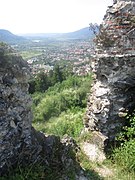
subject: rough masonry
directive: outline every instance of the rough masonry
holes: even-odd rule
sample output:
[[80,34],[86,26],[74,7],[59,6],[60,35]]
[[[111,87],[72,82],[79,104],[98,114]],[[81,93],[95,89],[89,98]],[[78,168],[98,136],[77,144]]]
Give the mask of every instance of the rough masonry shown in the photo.
[[[14,52],[12,48],[6,45],[2,44],[0,47],[0,175],[9,168],[19,162],[20,164],[26,161],[35,161],[39,155],[41,148],[35,141],[32,146],[32,129],[31,122],[32,118],[31,107],[32,102],[28,93],[28,79],[30,75],[28,69],[27,63],[19,56]],[[35,146],[38,145],[35,150]],[[31,154],[30,156],[27,154]]]
[[[32,117],[31,106],[32,102],[29,94],[28,93],[28,80],[30,76],[29,68],[26,62],[18,55],[15,52],[12,48],[5,44],[1,43],[0,46],[0,177],[15,169],[18,167],[28,166],[32,164],[32,167],[38,163],[42,164],[45,168],[48,168],[56,170],[60,173],[61,179],[69,179],[67,173],[74,170],[76,180],[83,179],[87,180],[83,173],[83,171],[75,159],[75,152],[78,148],[76,144],[72,138],[65,137],[61,141],[59,137],[53,136],[46,136],[42,133],[35,130],[32,126]],[[72,151],[72,156],[70,155]]]
[[99,136],[102,142],[102,148],[106,143],[107,141],[112,142],[120,131],[126,120],[125,118],[128,114],[132,113],[135,108],[135,51],[135,0],[114,0],[113,5],[109,7],[107,11],[100,29],[99,35],[97,35],[96,43],[97,43],[96,49],[96,53],[91,64],[92,70],[94,74],[94,79],[93,86],[91,90],[91,95],[89,96],[86,116],[84,120],[85,129],[94,133],[98,134],[97,137]]
[[109,7],[104,17],[103,22],[101,25],[100,29],[99,38],[97,38],[97,50],[96,48],[97,54],[103,54],[105,53],[113,55],[118,54],[134,54],[135,52],[135,0],[114,0],[114,1],[113,5]]

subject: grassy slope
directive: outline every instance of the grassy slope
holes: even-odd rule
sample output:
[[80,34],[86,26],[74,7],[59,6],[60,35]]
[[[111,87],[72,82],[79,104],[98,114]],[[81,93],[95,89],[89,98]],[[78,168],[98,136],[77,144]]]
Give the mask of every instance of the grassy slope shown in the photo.
[[[33,95],[33,99],[34,103],[33,105],[34,119],[33,125],[37,130],[42,131],[48,134],[52,134],[57,135],[61,137],[67,134],[72,137],[75,138],[78,143],[85,140],[91,136],[88,133],[84,138],[80,137],[81,130],[83,129],[83,124],[82,120],[85,112],[87,94],[90,90],[91,78],[89,77],[83,77],[78,78],[74,77],[70,77],[69,79],[65,81],[61,84],[57,84],[49,89],[46,93],[42,94],[38,93]],[[128,165],[135,165],[134,157],[134,153],[133,155],[135,145],[133,140],[123,147],[116,150],[113,155],[113,159],[108,159],[103,163],[99,164],[90,162],[88,158],[81,150],[77,155],[77,158],[80,163],[80,165],[85,171],[89,180],[135,180],[135,174],[133,168],[133,166],[129,168]],[[22,169],[18,168],[16,172],[6,177],[0,178],[2,180],[10,179],[14,180],[35,179],[44,178],[47,180],[53,180],[58,174],[49,169],[48,172],[48,177],[45,173],[45,167],[38,166],[34,167]]]
[[[35,128],[49,134],[54,134],[62,137],[63,135],[67,134],[75,139],[80,141],[80,133],[83,128],[83,124],[82,122],[83,116],[85,112],[86,102],[86,94],[90,91],[90,87],[91,81],[90,77],[81,78],[74,81],[74,77],[65,81],[61,84],[58,84],[48,90],[46,94],[33,96],[34,101],[39,103],[34,109],[35,113],[35,117],[34,124]],[[108,159],[102,164],[91,163],[87,157],[81,151],[78,155],[78,158],[82,167],[86,170],[88,178],[91,179],[119,180],[131,180],[135,179],[135,174],[133,170],[130,171],[129,168],[125,168],[126,164],[122,165],[127,161],[133,161],[135,162],[133,157],[132,160],[130,155],[130,160],[128,158],[128,154],[129,147],[126,148],[120,148],[116,150],[113,155],[113,159]],[[79,93],[81,94],[85,94],[81,104],[84,104],[82,109],[77,103]],[[51,109],[53,112],[49,118],[45,118],[45,113]],[[96,170],[101,176],[97,176],[95,173]],[[67,102],[68,104],[62,104]],[[66,107],[64,110],[64,105]],[[46,104],[48,105],[46,108]],[[88,136],[90,135],[85,135]],[[133,156],[132,152],[131,153]]]

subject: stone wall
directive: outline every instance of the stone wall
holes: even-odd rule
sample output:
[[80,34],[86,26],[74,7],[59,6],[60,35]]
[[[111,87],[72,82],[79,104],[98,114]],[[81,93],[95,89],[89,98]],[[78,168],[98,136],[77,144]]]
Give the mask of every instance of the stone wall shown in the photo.
[[95,77],[94,84],[91,91],[91,95],[88,100],[87,114],[85,120],[85,129],[92,131],[99,131],[111,141],[113,140],[118,132],[125,122],[125,116],[133,111],[135,107],[135,73],[134,69],[135,65],[135,55],[128,56],[113,56],[107,55],[109,56],[99,56],[95,57],[95,62],[93,59],[93,70],[95,74],[94,77]]
[[13,171],[17,168],[28,167],[29,169],[29,165],[35,166],[39,164],[44,166],[45,171],[49,170],[54,171],[60,175],[60,179],[69,179],[70,173],[75,172],[75,180],[83,179],[87,180],[88,179],[84,176],[84,172],[76,160],[75,154],[79,149],[77,145],[73,139],[69,137],[66,137],[61,140],[60,141],[60,137],[53,136],[48,136],[40,132],[37,132],[32,126],[32,114],[31,109],[32,101],[28,92],[28,80],[30,76],[29,69],[26,62],[19,56],[15,52],[12,48],[5,44],[0,43],[0,177],[9,172]]
[[[32,102],[30,97],[28,94],[28,79],[30,75],[29,72],[28,67],[26,62],[22,60],[22,58],[15,53],[9,46],[3,45],[0,48],[0,173],[6,170],[13,165],[18,161],[21,162],[27,160],[25,159],[30,159],[29,153],[31,152],[32,157],[32,146],[30,146],[32,143],[32,139],[31,135],[32,131],[31,123],[32,119],[31,106]],[[35,155],[40,152],[38,150],[39,147],[37,146]]]
[[88,100],[87,111],[86,115],[84,119],[85,130],[90,131],[100,136],[102,146],[103,147],[107,139],[112,142],[115,139],[117,132],[118,134],[125,123],[126,119],[125,118],[128,114],[132,113],[135,108],[135,73],[134,69],[135,65],[135,0],[114,0],[113,5],[109,7],[107,11],[100,29],[99,35],[97,37],[96,54],[91,63],[93,74],[94,80],[93,85],[90,96]]
[[134,54],[135,52],[135,1],[133,0],[116,0],[118,1],[114,1],[114,4],[108,8],[108,9],[104,17],[104,19],[102,25],[100,29],[101,36],[105,35],[105,38],[100,40],[99,41],[97,45],[97,53],[117,54]]

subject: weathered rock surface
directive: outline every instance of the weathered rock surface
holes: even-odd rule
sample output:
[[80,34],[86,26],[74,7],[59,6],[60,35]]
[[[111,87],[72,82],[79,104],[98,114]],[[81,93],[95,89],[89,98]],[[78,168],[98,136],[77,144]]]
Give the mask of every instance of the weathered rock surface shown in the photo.
[[101,37],[103,38],[99,38],[97,46],[97,52],[99,53],[103,53],[105,52],[109,54],[134,54],[135,52],[135,1],[133,0],[115,0],[113,6],[110,6],[106,13],[105,17],[104,15],[104,20],[101,27],[99,37],[103,36]]
[[61,141],[59,137],[53,136],[46,136],[42,133],[37,131],[33,128],[31,124],[32,118],[31,106],[32,102],[30,97],[28,94],[28,80],[30,75],[27,64],[22,58],[15,53],[10,47],[6,45],[0,44],[0,176],[1,176],[14,168],[22,166],[27,166],[30,164],[34,164],[38,163],[42,164],[51,169],[57,169],[61,176],[61,179],[70,179],[66,175],[67,172],[73,170],[76,174],[76,179],[82,177],[86,179],[79,165],[75,159],[75,153],[73,152],[73,148],[77,150],[77,146],[74,141],[70,138],[66,137]]
[[125,116],[134,110],[135,106],[135,73],[134,69],[135,63],[135,55],[129,56],[124,56],[126,55],[122,56],[108,56],[96,57],[94,69],[94,71],[96,75],[94,84],[92,88],[91,96],[89,97],[88,104],[87,115],[85,121],[85,125],[86,129],[88,129],[92,131],[99,131],[111,140],[115,140],[114,139],[116,135],[124,124],[125,120]]
[[[100,134],[101,132],[104,137],[99,140],[99,146],[104,143],[104,148],[109,142],[113,142],[117,134],[125,123],[125,118],[128,114],[132,113],[135,108],[135,73],[134,69],[135,65],[135,0],[118,0],[114,2],[113,6],[110,6],[104,18],[97,41],[97,51],[95,56],[91,64],[94,80],[93,85],[90,96],[88,100],[87,111],[84,121],[86,131],[96,132]],[[103,35],[103,38],[100,37]]]
[[[23,148],[26,149],[31,142],[31,122],[32,118],[31,109],[31,100],[29,96],[27,94],[28,89],[28,85],[27,81],[29,76],[28,67],[26,63],[27,62],[22,61],[22,57],[16,56],[13,52],[13,50],[8,47],[3,47],[3,45],[0,49],[0,105],[0,172],[1,172],[8,167],[9,167],[16,162],[19,157],[21,159],[21,155],[23,153]],[[19,153],[20,155],[20,156],[17,156]]]
[[94,143],[93,144],[91,143],[86,142],[82,144],[82,148],[83,152],[87,155],[88,158],[89,156],[90,161],[95,162],[99,162],[99,163],[103,162],[106,158],[105,155],[102,150],[100,150],[98,146]]

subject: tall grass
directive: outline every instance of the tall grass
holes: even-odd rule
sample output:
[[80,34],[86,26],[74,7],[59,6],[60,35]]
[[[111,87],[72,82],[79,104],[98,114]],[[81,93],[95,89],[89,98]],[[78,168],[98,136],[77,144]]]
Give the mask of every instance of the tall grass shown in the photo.
[[119,164],[122,168],[123,170],[134,171],[135,173],[135,140],[133,139],[129,141],[128,141],[123,144],[124,145],[120,147],[115,149],[114,152],[114,157],[113,155],[115,163]]
[[123,131],[120,134],[117,139],[120,141],[121,141],[121,146],[117,148],[114,149],[113,154],[113,162],[119,166],[123,172],[126,172],[128,178],[128,175],[130,180],[135,179],[135,138],[135,115],[133,115],[128,117],[127,118],[127,122],[126,126],[123,127]]
[[49,134],[53,134],[61,137],[65,135],[66,134],[74,138],[80,137],[79,136],[83,128],[83,121],[82,121],[85,110],[86,109],[73,109],[71,110],[67,110],[66,112],[62,112],[59,117],[55,117],[51,118],[46,122],[42,122],[34,123],[33,124],[36,129],[44,132],[45,133]]

